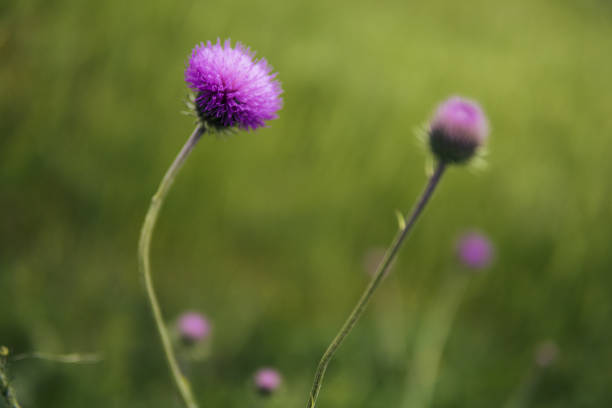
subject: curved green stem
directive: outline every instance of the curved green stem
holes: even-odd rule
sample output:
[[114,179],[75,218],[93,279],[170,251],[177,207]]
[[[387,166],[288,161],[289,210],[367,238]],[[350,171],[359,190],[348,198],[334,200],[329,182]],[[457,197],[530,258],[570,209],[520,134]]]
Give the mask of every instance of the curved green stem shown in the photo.
[[160,209],[177,173],[196,144],[203,134],[205,129],[202,125],[198,125],[183,147],[166,173],[153,197],[142,227],[138,250],[140,270],[143,276],[149,301],[171,374],[174,380],[185,406],[189,408],[197,408],[198,406],[191,390],[190,384],[180,371],[164,321],[151,278],[150,265],[150,243]]
[[16,394],[11,384],[10,384],[6,368],[7,360],[9,352],[7,348],[1,345],[0,350],[0,393],[6,402],[8,407],[13,408],[21,408],[21,407],[17,399]]
[[323,355],[317,367],[312,388],[307,403],[307,408],[314,408],[322,385],[322,381],[328,365],[336,351],[353,328],[363,313],[371,297],[384,278],[389,267],[406,237],[432,195],[446,167],[445,162],[438,162],[437,166],[418,202],[412,211],[409,219],[398,232],[385,254],[368,286],[355,307]]

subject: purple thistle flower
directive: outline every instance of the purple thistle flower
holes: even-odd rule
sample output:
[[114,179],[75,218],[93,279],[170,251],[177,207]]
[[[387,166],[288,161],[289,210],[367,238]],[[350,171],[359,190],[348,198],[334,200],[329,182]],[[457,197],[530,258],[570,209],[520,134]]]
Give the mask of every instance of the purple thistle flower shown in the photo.
[[493,257],[493,246],[489,239],[481,233],[473,232],[469,232],[460,237],[457,246],[457,255],[461,263],[465,266],[472,269],[481,269],[490,265]]
[[179,317],[177,324],[178,331],[182,340],[188,343],[194,343],[205,339],[210,334],[211,326],[208,320],[202,315],[196,312],[186,312]]
[[260,393],[267,395],[270,394],[276,390],[280,385],[282,381],[282,377],[278,371],[272,368],[261,368],[255,373],[254,378],[255,385]]
[[481,108],[476,102],[458,97],[451,97],[438,106],[430,125],[429,136],[430,146],[434,154],[439,160],[449,163],[463,163],[471,158],[488,137],[489,127],[487,119]]
[[271,73],[272,68],[265,59],[254,59],[255,53],[238,42],[233,49],[229,38],[223,43],[218,39],[216,43],[201,43],[194,48],[185,72],[185,80],[190,88],[196,93],[196,106],[199,117],[206,125],[219,130],[235,126],[247,130],[265,126],[265,121],[277,118],[277,111],[282,107],[281,86],[276,77],[277,73]]

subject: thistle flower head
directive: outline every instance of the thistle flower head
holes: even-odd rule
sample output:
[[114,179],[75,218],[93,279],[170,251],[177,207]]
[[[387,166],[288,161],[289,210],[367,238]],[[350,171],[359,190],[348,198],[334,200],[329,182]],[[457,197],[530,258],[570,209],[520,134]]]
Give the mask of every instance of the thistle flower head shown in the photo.
[[194,343],[205,339],[210,334],[211,326],[208,320],[202,315],[196,312],[186,312],[179,317],[177,324],[177,329],[182,340],[188,343]]
[[282,106],[280,95],[282,91],[280,83],[275,79],[277,73],[271,73],[272,68],[265,59],[255,59],[255,53],[238,42],[233,49],[229,39],[223,43],[218,39],[216,43],[201,43],[194,48],[185,71],[185,80],[190,88],[195,92],[195,104],[199,118],[207,125],[215,129],[224,129],[238,127],[247,130],[265,126],[265,121],[277,118],[277,112]]
[[490,265],[493,257],[493,246],[489,239],[483,234],[476,232],[470,232],[461,236],[457,244],[457,256],[460,262],[465,266],[471,269],[481,269]]
[[255,385],[259,392],[263,394],[267,395],[275,391],[280,385],[282,381],[282,377],[278,371],[272,368],[261,368],[255,373],[254,378]]
[[478,149],[485,141],[488,136],[489,128],[487,119],[481,108],[476,102],[458,97],[451,97],[438,106],[430,125],[429,134],[429,143],[432,151],[439,160],[448,163],[463,163],[472,158]]

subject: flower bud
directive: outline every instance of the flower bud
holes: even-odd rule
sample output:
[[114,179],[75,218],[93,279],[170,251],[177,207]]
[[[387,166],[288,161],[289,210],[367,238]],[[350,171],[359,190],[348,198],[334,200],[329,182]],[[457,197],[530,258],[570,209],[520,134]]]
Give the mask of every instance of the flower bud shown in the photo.
[[457,244],[457,256],[460,262],[466,267],[472,269],[481,269],[490,265],[493,257],[493,246],[488,238],[483,234],[475,232],[470,232],[461,236]]
[[254,380],[256,388],[261,393],[265,395],[269,395],[279,388],[282,381],[280,373],[276,370],[272,368],[262,368],[257,371],[254,376]]
[[478,149],[485,141],[489,132],[488,121],[479,105],[475,102],[457,97],[451,97],[440,105],[437,109],[431,122],[429,132],[429,142],[431,150],[440,161],[447,163],[463,163],[472,158]]
[[189,344],[204,340],[210,334],[211,328],[209,321],[201,314],[194,312],[186,312],[179,317],[177,324],[177,328],[180,336],[183,341]]

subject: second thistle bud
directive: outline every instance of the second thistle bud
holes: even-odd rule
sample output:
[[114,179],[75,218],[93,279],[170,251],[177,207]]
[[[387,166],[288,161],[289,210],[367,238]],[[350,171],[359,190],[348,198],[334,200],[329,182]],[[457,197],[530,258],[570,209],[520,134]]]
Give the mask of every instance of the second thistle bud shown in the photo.
[[439,105],[431,122],[429,132],[429,143],[432,151],[439,160],[446,163],[464,163],[474,156],[478,149],[485,141],[489,132],[488,121],[481,108],[476,102],[458,97],[452,97]]

